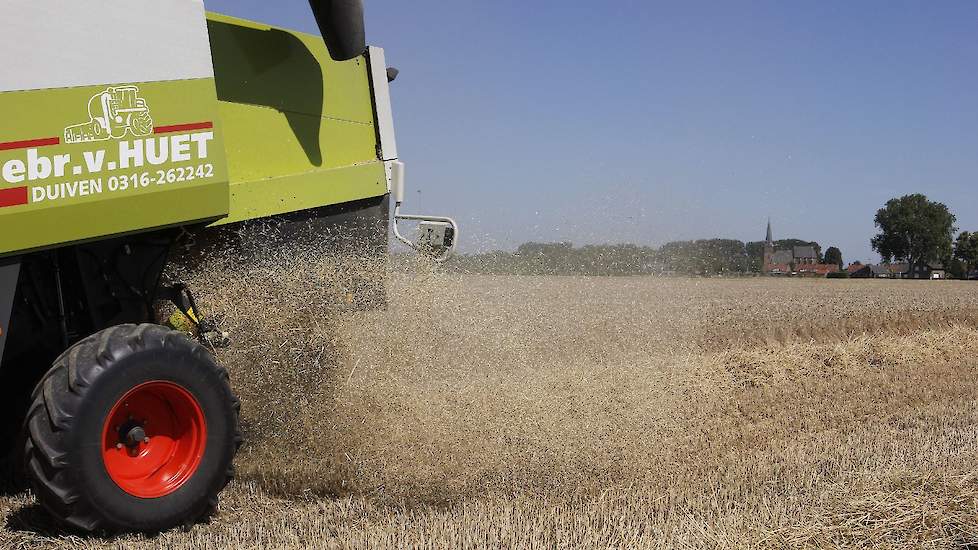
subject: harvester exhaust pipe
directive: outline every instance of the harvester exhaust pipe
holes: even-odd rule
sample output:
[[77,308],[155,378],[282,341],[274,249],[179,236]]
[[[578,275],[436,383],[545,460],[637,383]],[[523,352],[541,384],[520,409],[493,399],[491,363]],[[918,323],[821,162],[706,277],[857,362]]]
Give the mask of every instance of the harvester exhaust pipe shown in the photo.
[[[405,165],[399,161],[392,161],[391,166],[391,194],[395,204],[393,220],[393,231],[396,238],[400,241],[413,249],[429,255],[437,262],[444,262],[451,256],[457,242],[459,233],[458,224],[450,217],[401,214],[400,210],[404,197]],[[401,234],[398,227],[398,220],[408,220],[420,222],[417,229],[417,239],[412,241]]]
[[344,61],[352,59],[366,52],[366,46],[363,5],[362,0],[310,0],[310,5],[331,57],[337,61]]

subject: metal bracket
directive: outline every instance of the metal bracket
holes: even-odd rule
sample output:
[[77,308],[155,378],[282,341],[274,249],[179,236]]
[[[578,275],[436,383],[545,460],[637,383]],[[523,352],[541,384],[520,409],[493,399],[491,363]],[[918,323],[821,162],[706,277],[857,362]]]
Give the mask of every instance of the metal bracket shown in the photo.
[[[457,244],[459,235],[459,228],[457,222],[452,218],[440,216],[401,214],[400,210],[404,195],[404,163],[395,160],[391,165],[391,192],[394,198],[395,204],[393,219],[393,234],[400,241],[416,251],[430,255],[435,262],[444,262],[450,258]],[[398,223],[401,219],[421,222],[419,226],[419,240],[411,241],[400,233]]]
[[177,283],[160,288],[158,297],[173,303],[183,316],[191,322],[192,326],[188,332],[195,335],[202,344],[211,348],[222,348],[230,345],[230,339],[228,333],[221,331],[218,326],[220,318],[205,317],[198,307],[192,293],[184,283]]

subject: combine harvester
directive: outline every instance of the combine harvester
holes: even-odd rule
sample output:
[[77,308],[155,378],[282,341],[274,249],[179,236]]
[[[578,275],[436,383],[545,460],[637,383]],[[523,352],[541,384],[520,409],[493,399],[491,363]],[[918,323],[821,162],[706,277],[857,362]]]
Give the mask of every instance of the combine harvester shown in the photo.
[[[394,235],[441,261],[452,251],[458,227],[448,218],[400,215],[404,168],[397,158],[388,86],[397,71],[386,66],[383,49],[365,46],[360,0],[310,0],[321,37],[205,12],[202,0],[102,0],[98,2],[6,1],[0,21],[0,118],[0,349],[7,441],[19,440],[25,471],[41,503],[58,518],[79,529],[155,531],[192,523],[210,514],[229,478],[239,442],[238,403],[228,383],[228,375],[207,348],[218,331],[198,309],[185,285],[160,283],[168,262],[181,260],[214,235],[228,235],[253,220],[275,220],[287,241],[290,229],[327,235],[362,256],[382,257],[387,253],[390,197],[394,194]],[[157,316],[160,302],[172,302],[190,321],[191,335],[162,326]],[[406,240],[396,228],[400,218],[419,222],[416,241]]]

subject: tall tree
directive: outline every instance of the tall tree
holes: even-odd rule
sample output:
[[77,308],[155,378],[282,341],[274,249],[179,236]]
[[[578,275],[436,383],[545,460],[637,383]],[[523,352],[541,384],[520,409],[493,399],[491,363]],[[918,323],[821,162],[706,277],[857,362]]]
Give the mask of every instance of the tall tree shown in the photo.
[[838,265],[841,270],[843,267],[843,257],[840,249],[834,246],[830,246],[830,247],[826,249],[824,256],[824,264],[834,264]]
[[978,266],[978,232],[962,232],[955,241],[954,248],[954,258],[963,264],[962,274],[966,276]]
[[887,263],[895,259],[906,261],[912,274],[917,266],[931,262],[948,260],[952,254],[952,236],[956,229],[954,225],[956,218],[944,204],[928,200],[926,196],[919,194],[913,194],[889,200],[875,215],[875,224],[881,230],[871,241],[872,246]]

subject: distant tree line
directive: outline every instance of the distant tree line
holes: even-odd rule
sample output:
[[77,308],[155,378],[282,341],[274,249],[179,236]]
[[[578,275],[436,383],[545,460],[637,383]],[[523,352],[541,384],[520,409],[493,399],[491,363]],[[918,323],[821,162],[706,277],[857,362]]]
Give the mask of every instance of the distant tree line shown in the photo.
[[[460,255],[448,265],[459,271],[492,274],[555,275],[698,275],[702,276],[739,275],[761,272],[764,242],[746,243],[737,239],[712,239],[669,242],[658,248],[628,244],[588,245],[576,247],[570,242],[550,243],[526,243],[519,246],[515,252],[496,251],[478,254]],[[813,246],[821,260],[821,247],[815,242],[796,239],[785,239],[774,243],[777,249],[795,246]]]
[[[460,255],[448,266],[459,271],[498,274],[583,275],[638,275],[642,274],[715,276],[759,273],[762,269],[765,241],[746,242],[718,238],[714,239],[669,242],[658,248],[628,244],[587,245],[578,247],[569,242],[549,243],[526,242],[514,252],[495,251],[481,254]],[[919,266],[944,267],[952,278],[978,278],[978,231],[957,233],[956,219],[945,204],[928,200],[923,194],[913,194],[889,200],[876,214],[875,222],[880,232],[870,240],[872,246],[880,255],[884,263],[905,262],[913,274]],[[790,250],[798,246],[813,247],[817,262],[844,266],[842,252],[835,246],[830,247],[823,252],[818,242],[796,239],[783,239],[773,242],[774,250]]]
[[531,242],[520,245],[515,252],[496,251],[478,254],[458,255],[448,266],[461,271],[494,274],[553,275],[630,275],[651,273],[656,257],[656,249],[632,244],[590,245],[575,247],[570,242],[548,243]]

